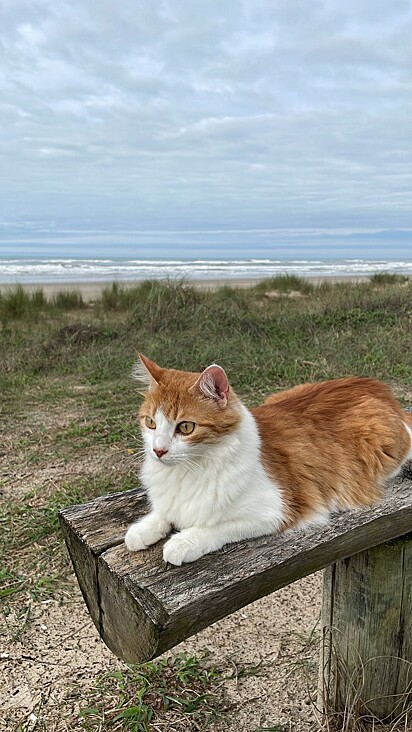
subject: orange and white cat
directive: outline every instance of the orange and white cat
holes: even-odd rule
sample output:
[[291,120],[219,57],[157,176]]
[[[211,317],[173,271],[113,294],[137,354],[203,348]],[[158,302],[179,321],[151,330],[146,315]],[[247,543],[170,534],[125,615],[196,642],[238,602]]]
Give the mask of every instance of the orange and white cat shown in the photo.
[[163,546],[163,559],[175,565],[190,562],[229,543],[314,523],[325,523],[332,511],[374,503],[380,497],[385,481],[399,472],[404,462],[412,457],[412,415],[406,415],[384,383],[368,378],[346,378],[299,386],[271,396],[260,406],[248,410],[230,387],[224,370],[215,363],[199,374],[162,368],[142,355],[136,375],[145,382],[147,390],[140,414],[145,453],[141,474],[142,482],[147,491],[151,509],[147,515],[129,527],[124,541],[131,551],[143,550],[176,530]]

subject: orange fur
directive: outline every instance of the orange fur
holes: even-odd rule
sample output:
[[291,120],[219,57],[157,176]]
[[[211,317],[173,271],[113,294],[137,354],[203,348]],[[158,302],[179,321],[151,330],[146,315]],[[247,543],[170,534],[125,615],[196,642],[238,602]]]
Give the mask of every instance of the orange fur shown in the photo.
[[376,380],[364,378],[346,378],[315,384],[305,384],[269,397],[264,404],[251,410],[258,426],[262,443],[262,459],[268,474],[282,486],[291,525],[310,516],[315,511],[325,509],[331,502],[338,508],[370,504],[379,498],[384,480],[396,472],[410,451],[410,437],[403,423],[412,419],[404,413],[386,385]]
[[223,410],[216,402],[202,396],[200,391],[196,390],[196,383],[200,375],[199,373],[185,372],[172,369],[161,369],[147,359],[142,358],[143,362],[157,381],[147,393],[140,410],[140,417],[142,421],[147,416],[154,418],[157,409],[161,408],[165,416],[177,422],[188,420],[196,423],[196,430],[185,438],[190,443],[207,442],[216,442],[224,435],[234,430],[239,424],[241,418],[238,408],[238,400],[233,391],[230,392],[228,403]]

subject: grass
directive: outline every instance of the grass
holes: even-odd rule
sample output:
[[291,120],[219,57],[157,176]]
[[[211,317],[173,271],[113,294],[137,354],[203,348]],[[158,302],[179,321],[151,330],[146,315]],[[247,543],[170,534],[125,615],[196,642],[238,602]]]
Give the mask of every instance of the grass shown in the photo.
[[392,273],[383,272],[379,273],[372,274],[370,282],[374,285],[400,284],[408,284],[409,280],[408,276]]
[[[136,485],[137,414],[139,398],[129,374],[138,350],[165,366],[198,371],[214,361],[226,368],[232,385],[248,406],[258,403],[269,393],[299,383],[354,374],[378,377],[390,383],[405,405],[412,402],[412,360],[410,350],[412,281],[380,275],[367,282],[317,286],[293,276],[273,278],[248,289],[224,287],[214,292],[195,289],[186,283],[146,282],[130,289],[114,283],[93,303],[84,303],[78,291],[65,291],[48,299],[40,289],[30,294],[21,287],[0,294],[0,386],[4,440],[0,448],[6,469],[0,483],[3,498],[0,509],[0,597],[4,618],[14,614],[18,620],[13,632],[22,637],[30,626],[31,608],[46,599],[61,597],[71,571],[57,523],[57,508]],[[200,659],[178,660],[126,671],[118,677],[100,678],[84,709],[82,720],[85,729],[149,729],[157,715],[183,720],[176,729],[197,729],[206,724],[216,693],[220,710],[219,679]],[[113,473],[98,467],[87,476],[81,475],[85,461],[93,457],[119,466]],[[185,694],[179,680],[189,664],[192,671]],[[55,478],[55,464],[64,466]],[[151,694],[155,688],[160,690],[155,702]]]
[[[320,679],[320,701],[321,709],[315,707],[315,716],[322,732],[404,732],[411,729],[412,713],[411,676],[412,666],[411,661],[397,657],[381,655],[362,660],[356,648],[351,646],[351,640],[334,627],[323,627],[323,649],[327,660]],[[381,675],[389,681],[388,668],[398,668],[398,673],[405,676],[408,681],[407,691],[403,694],[388,695],[383,698],[392,702],[385,707],[394,711],[382,720],[377,717],[373,709],[383,709],[379,698],[370,698],[370,684],[374,685],[374,679]],[[330,661],[333,670],[329,677],[328,665]],[[369,670],[370,664],[374,670],[372,678]],[[332,701],[337,697],[337,702]]]
[[256,293],[270,294],[275,291],[276,292],[286,294],[294,293],[307,294],[312,294],[316,287],[310,281],[295,275],[286,274],[288,275],[280,275],[262,280],[253,288]]
[[104,729],[113,731],[128,730],[132,732],[148,732],[152,729],[172,729],[177,732],[189,730],[209,730],[210,725],[223,710],[225,705],[222,671],[208,661],[206,657],[198,658],[184,654],[180,654],[141,665],[130,667],[125,671],[117,671],[101,676],[88,694],[88,705],[80,709],[80,713],[84,720],[84,728],[91,731]]
[[0,294],[0,318],[3,320],[7,318],[12,318],[12,319],[25,317],[46,307],[47,301],[41,288],[31,293],[27,293],[25,289],[19,284],[15,288]]
[[62,290],[53,295],[50,300],[49,305],[50,308],[60,310],[71,310],[84,308],[85,306],[81,292],[76,290]]
[[104,298],[91,309],[57,313],[51,304],[46,318],[30,324],[22,318],[3,332],[3,373],[0,386],[7,397],[47,375],[72,374],[89,384],[125,383],[137,350],[141,350],[162,363],[177,368],[199,369],[214,361],[221,362],[227,369],[235,388],[252,400],[269,391],[307,380],[327,378],[354,372],[410,382],[411,372],[407,331],[411,325],[411,283],[402,288],[394,284],[375,288],[368,283],[360,285],[340,285],[327,289],[320,287],[301,298],[268,298],[266,289],[237,290],[229,288],[216,292],[202,292],[188,286],[169,283],[145,283],[129,292],[118,286],[114,289],[116,308]]
[[15,287],[0,293],[0,322],[4,322],[10,319],[35,319],[43,312],[49,313],[54,311],[78,309],[83,308],[85,305],[80,291],[76,290],[59,291],[48,300],[41,288],[31,291],[25,290],[21,284]]

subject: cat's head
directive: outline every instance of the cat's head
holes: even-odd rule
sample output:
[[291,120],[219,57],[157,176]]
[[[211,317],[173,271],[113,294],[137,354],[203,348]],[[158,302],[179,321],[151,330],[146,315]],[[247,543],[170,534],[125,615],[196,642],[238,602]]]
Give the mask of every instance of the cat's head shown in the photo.
[[145,385],[146,389],[139,416],[146,453],[156,460],[166,464],[176,464],[193,460],[207,453],[211,445],[215,445],[237,429],[241,418],[241,403],[229,386],[226,374],[220,366],[213,364],[200,373],[188,372],[162,368],[141,354],[134,371],[134,376]]

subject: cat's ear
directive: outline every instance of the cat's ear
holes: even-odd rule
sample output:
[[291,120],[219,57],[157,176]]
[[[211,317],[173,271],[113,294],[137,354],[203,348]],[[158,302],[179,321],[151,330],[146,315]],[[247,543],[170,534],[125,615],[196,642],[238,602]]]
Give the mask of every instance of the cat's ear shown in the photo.
[[134,366],[132,372],[132,376],[144,386],[150,389],[153,388],[159,384],[163,373],[166,369],[160,368],[157,364],[146,357],[142,353],[138,353],[139,359]]
[[216,402],[220,407],[225,407],[227,403],[229,394],[229,383],[225,371],[219,365],[213,364],[204,370],[194,385],[190,389],[189,391],[200,390],[201,395]]

